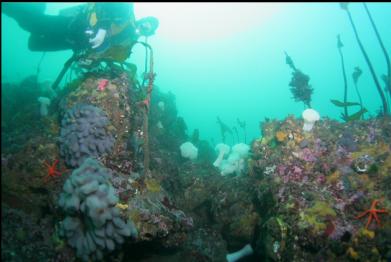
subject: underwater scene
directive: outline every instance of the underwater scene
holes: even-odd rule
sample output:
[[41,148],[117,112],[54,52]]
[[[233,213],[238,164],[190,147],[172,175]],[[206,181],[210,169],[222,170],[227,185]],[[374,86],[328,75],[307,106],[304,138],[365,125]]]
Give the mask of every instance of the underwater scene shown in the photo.
[[111,261],[162,262],[329,261],[391,261],[391,22],[391,3],[352,3],[344,2],[314,3],[218,3],[32,2],[1,2],[1,260],[6,261]]

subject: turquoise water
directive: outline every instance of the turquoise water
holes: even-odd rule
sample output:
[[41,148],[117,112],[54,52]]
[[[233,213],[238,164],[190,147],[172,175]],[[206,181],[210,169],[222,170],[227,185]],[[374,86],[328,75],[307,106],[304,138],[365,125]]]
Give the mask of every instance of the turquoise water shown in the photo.
[[[330,99],[343,100],[343,80],[336,38],[339,33],[344,44],[343,49],[348,80],[348,101],[358,101],[351,76],[356,65],[364,71],[358,83],[365,107],[369,110],[367,117],[374,116],[381,105],[380,99],[366,63],[357,43],[346,12],[340,9],[339,3],[172,3],[135,3],[135,17],[154,16],[160,20],[160,26],[156,34],[148,39],[155,52],[156,85],[163,91],[170,91],[175,95],[179,115],[185,119],[190,133],[197,127],[200,131],[200,138],[217,142],[221,140],[219,127],[216,122],[217,115],[230,127],[237,126],[236,118],[247,122],[248,141],[260,136],[259,122],[267,118],[283,118],[290,114],[300,116],[304,108],[303,103],[293,101],[289,85],[292,70],[286,65],[284,51],[288,52],[297,67],[310,77],[310,83],[314,89],[311,106],[318,111],[320,115],[338,119],[342,110],[330,103]],[[21,29],[14,20],[2,14],[2,81],[19,81],[36,72],[42,53],[28,51],[27,44],[29,34]],[[363,43],[378,76],[385,74],[387,69],[384,57],[362,4],[353,2],[349,7]],[[370,3],[368,5],[387,50],[391,52],[391,33],[388,20],[391,15],[391,3]],[[41,65],[39,80],[55,79],[67,58],[71,57],[71,51],[46,53]],[[138,65],[139,72],[143,72],[144,50],[141,46],[136,48],[128,61]],[[75,4],[48,3],[47,14],[55,14],[61,9]]]

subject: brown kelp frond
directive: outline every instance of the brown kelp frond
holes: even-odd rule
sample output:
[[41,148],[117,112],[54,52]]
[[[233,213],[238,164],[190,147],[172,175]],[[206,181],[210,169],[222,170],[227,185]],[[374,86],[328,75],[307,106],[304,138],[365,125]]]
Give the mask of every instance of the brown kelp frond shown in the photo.
[[231,129],[224,123],[221,121],[220,117],[217,117],[217,123],[219,124],[221,132],[222,138],[222,142],[225,143],[225,134],[228,133],[232,135],[233,133]]
[[244,120],[242,121],[238,118],[237,117],[237,122],[240,128],[243,130],[244,134],[244,143],[246,143],[246,135],[247,137],[246,132],[247,134],[246,129],[246,122]]
[[382,50],[386,60],[387,66],[388,81],[386,81],[386,89],[388,90],[390,97],[391,95],[391,64],[389,56],[387,51],[384,45],[380,35],[375,24],[371,14],[365,2],[363,4],[366,11],[371,22],[373,28],[375,32],[377,38]]
[[354,73],[353,71],[352,76],[354,83],[355,89],[361,105],[361,109],[364,109],[363,104],[360,92],[359,91],[357,84],[358,80],[362,74],[362,71],[357,65],[354,69]]
[[349,2],[340,2],[340,5],[341,9],[348,11],[348,8]]
[[286,62],[294,71],[292,72],[292,76],[291,80],[289,84],[291,87],[290,89],[293,95],[294,100],[298,102],[300,101],[304,103],[307,107],[311,108],[311,98],[313,91],[313,89],[309,83],[310,77],[295,67],[293,61],[289,55],[285,51],[286,58]]
[[332,99],[330,100],[335,106],[340,107],[346,107],[351,106],[360,105],[360,103],[354,102],[342,102],[338,100]]
[[297,70],[292,59],[287,53],[285,50],[286,60],[286,64],[287,64],[295,71]]
[[366,51],[365,50],[363,45],[358,34],[358,32],[353,20],[352,16],[349,10],[346,5],[341,5],[341,9],[342,8],[346,11],[353,30],[356,38],[356,40],[364,57],[369,68],[377,90],[380,96],[382,102],[384,115],[386,115],[389,113],[388,110],[388,106],[385,95],[384,94],[377,77],[371,62]]
[[[342,47],[344,46],[342,42],[339,33],[337,36],[337,46],[338,50],[341,60],[341,64],[343,77],[344,83],[344,103],[346,103],[347,102],[348,90],[347,80],[345,67],[343,54],[342,51]],[[345,105],[344,108],[344,115],[346,116],[350,115],[348,113],[348,109]]]
[[354,69],[354,72],[352,73],[352,77],[355,84],[357,84],[358,80],[362,74],[362,69],[361,71],[360,67],[356,66]]

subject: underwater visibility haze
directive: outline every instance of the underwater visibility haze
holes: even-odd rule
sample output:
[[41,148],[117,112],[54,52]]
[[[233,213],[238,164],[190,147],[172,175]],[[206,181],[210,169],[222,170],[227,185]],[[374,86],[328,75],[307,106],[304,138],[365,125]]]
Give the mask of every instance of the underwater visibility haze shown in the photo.
[[2,125],[1,135],[2,179],[2,258],[6,261],[360,261],[391,261],[391,66],[390,62],[391,42],[391,3],[141,3],[50,3],[7,3],[1,3]]

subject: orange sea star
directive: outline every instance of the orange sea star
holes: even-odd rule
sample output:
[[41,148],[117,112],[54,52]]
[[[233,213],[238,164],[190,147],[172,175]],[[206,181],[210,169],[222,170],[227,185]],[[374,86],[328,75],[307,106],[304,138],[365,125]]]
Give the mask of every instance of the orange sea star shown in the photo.
[[380,220],[377,215],[377,213],[389,213],[384,209],[376,209],[376,206],[379,201],[380,200],[373,200],[373,201],[370,208],[361,214],[355,217],[357,219],[361,218],[365,216],[369,213],[369,217],[366,226],[366,230],[371,223],[374,217],[378,225],[380,225]]

